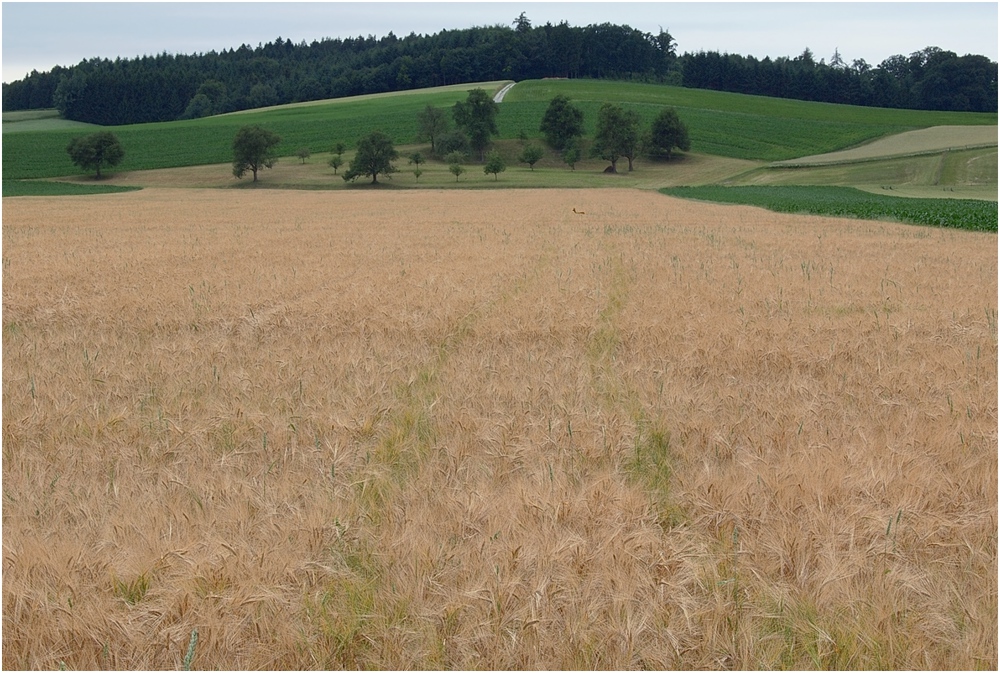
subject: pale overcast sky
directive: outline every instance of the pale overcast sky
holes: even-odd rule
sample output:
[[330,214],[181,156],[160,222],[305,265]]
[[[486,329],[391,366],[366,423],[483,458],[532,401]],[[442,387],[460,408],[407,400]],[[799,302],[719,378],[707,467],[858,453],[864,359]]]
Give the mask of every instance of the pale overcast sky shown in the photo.
[[291,3],[241,2],[88,3],[84,2],[2,2],[2,76],[4,83],[23,78],[33,69],[46,72],[56,65],[69,66],[91,57],[126,58],[165,52],[187,54],[269,42],[280,36],[297,42],[337,37],[430,34],[449,29],[511,23],[523,11],[535,27],[564,20],[575,26],[607,22],[627,25],[655,35],[662,26],[676,39],[679,53],[709,50],[762,57],[797,56],[807,47],[828,62],[836,48],[847,63],[862,58],[874,66],[893,54],[908,54],[932,45],[961,54],[975,53],[997,60],[998,10],[997,2],[832,2],[517,2],[309,2]]

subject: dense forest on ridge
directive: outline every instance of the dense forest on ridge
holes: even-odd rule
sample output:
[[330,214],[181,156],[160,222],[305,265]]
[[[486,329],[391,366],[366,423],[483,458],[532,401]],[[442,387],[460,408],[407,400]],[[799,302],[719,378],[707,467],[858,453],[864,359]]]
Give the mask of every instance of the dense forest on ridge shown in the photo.
[[523,13],[510,27],[496,26],[442,31],[437,34],[316,40],[309,44],[280,38],[263,45],[190,55],[164,54],[117,60],[93,58],[69,67],[59,66],[3,86],[3,111],[56,107],[66,119],[103,125],[119,125],[189,118],[288,103],[480,81],[540,79],[550,77],[632,80],[776,97],[880,107],[983,112],[997,112],[997,63],[978,55],[961,56],[932,46],[912,54],[891,56],[875,67],[857,59],[848,65],[836,52],[829,62],[815,59],[809,48],[795,58],[762,59],[712,52],[676,54],[676,40],[663,28],[656,36],[624,25],[603,24],[574,27],[565,22],[534,27]]

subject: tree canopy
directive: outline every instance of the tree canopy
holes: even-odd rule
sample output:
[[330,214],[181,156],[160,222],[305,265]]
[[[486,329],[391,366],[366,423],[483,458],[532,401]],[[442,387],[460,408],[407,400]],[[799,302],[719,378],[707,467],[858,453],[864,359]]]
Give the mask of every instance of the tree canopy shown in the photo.
[[540,130],[545,136],[547,143],[553,148],[561,151],[565,149],[583,135],[583,112],[572,104],[567,96],[560,94],[552,99],[542,119]]
[[428,104],[425,108],[418,116],[418,134],[417,139],[420,141],[429,141],[431,145],[431,152],[436,153],[435,141],[448,131],[448,118],[444,109],[438,108]]
[[87,136],[73,138],[67,147],[67,151],[73,163],[86,171],[96,170],[96,178],[101,179],[101,167],[112,167],[118,165],[124,157],[124,150],[118,138],[112,133],[108,131],[100,131]]
[[534,164],[538,162],[544,155],[543,149],[539,146],[535,144],[527,144],[518,157],[518,162],[527,163],[532,171]]
[[631,170],[632,158],[637,147],[639,138],[638,115],[633,111],[624,109],[619,105],[608,103],[604,103],[599,110],[596,130],[593,142],[591,146],[591,155],[611,162],[608,172],[617,173],[617,161],[623,156],[628,156]]
[[277,162],[276,147],[282,141],[280,136],[258,125],[241,127],[235,136],[233,142],[233,176],[241,179],[249,170],[253,175],[253,182],[257,182],[259,170],[272,167]]
[[489,144],[492,136],[498,133],[496,118],[499,108],[487,92],[480,88],[476,88],[469,92],[466,100],[457,102],[453,108],[453,115],[456,123],[466,134],[473,150],[479,153],[480,161],[484,161],[485,149]]
[[848,64],[837,50],[828,65],[822,58],[817,62],[813,53],[807,49],[796,58],[779,57],[775,59],[708,52],[684,55],[679,61],[682,83],[687,87],[796,99],[878,107],[983,112],[997,112],[997,63],[979,55],[960,55],[935,47],[929,47],[906,56],[894,54],[873,67],[862,59],[857,59]]
[[484,173],[488,174],[493,173],[496,181],[498,178],[498,173],[506,171],[506,163],[502,156],[499,152],[494,150],[489,153],[484,169]]
[[628,169],[631,173],[633,169],[633,163],[636,156],[640,149],[641,144],[640,129],[641,120],[638,113],[634,110],[625,108],[622,119],[623,126],[619,131],[621,140],[622,155],[626,157],[628,161]]
[[670,107],[662,110],[653,121],[650,130],[643,143],[646,154],[653,158],[670,159],[674,148],[684,151],[690,150],[690,141],[687,128],[680,119],[675,108]]
[[368,176],[372,178],[372,184],[376,184],[378,174],[390,174],[398,170],[391,162],[398,158],[398,153],[389,137],[380,131],[375,131],[359,141],[355,155],[343,177],[344,181],[352,181],[361,176]]

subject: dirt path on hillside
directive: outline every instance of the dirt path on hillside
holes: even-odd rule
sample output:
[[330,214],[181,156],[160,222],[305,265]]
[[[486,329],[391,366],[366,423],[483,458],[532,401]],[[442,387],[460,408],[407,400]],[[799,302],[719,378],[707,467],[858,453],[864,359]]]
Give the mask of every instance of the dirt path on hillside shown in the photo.
[[512,82],[501,89],[494,97],[494,103],[501,103],[503,100],[506,94],[517,82]]

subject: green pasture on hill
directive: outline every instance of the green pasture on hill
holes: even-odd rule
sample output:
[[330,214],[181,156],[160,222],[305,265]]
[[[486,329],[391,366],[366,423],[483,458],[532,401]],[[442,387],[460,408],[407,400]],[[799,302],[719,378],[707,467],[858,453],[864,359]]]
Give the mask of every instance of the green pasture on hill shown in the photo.
[[[427,105],[448,107],[465,98],[467,90],[480,85],[490,91],[500,89],[498,82],[400,93],[340,99],[321,103],[298,104],[191,120],[113,127],[107,128],[117,135],[125,150],[125,158],[115,171],[131,171],[221,163],[232,161],[232,141],[238,129],[248,124],[258,124],[281,135],[280,155],[292,156],[299,148],[307,147],[313,152],[327,151],[339,141],[351,148],[359,139],[373,130],[380,129],[399,143],[412,142],[417,132],[417,113]],[[42,132],[25,132],[4,135],[3,174],[5,179],[21,179],[66,176],[82,172],[69,159],[66,148],[71,139],[80,135],[80,131],[49,130]]]
[[996,125],[997,114],[938,112],[885,109],[791,100],[651,84],[586,80],[535,80],[516,84],[505,97],[505,105],[528,120],[540,119],[550,99],[559,93],[568,96],[584,111],[588,134],[593,133],[598,108],[604,102],[611,102],[635,109],[647,125],[664,105],[674,107],[691,132],[692,152],[750,160],[776,161],[832,151],[819,147],[844,149],[881,137],[917,128],[946,125]]
[[[593,133],[598,108],[604,100],[633,107],[648,123],[662,106],[675,106],[690,130],[693,152],[733,158],[772,161],[838,150],[892,133],[942,124],[997,124],[997,114],[949,113],[865,108],[760,97],[649,84],[585,80],[542,80],[517,83],[501,105],[498,123],[501,138],[541,138],[538,127],[549,100],[559,92],[569,96],[584,110],[587,133]],[[314,153],[327,151],[338,141],[352,148],[359,138],[379,128],[399,144],[413,143],[417,132],[417,113],[428,104],[448,108],[465,97],[466,90],[480,86],[492,92],[504,84],[496,82],[308,103],[235,113],[202,119],[109,128],[120,138],[127,155],[118,172],[230,162],[232,137],[242,125],[259,124],[283,136],[279,153],[288,157],[304,146]],[[4,134],[3,175],[8,180],[80,174],[64,150],[71,139],[81,134],[79,130],[55,129]]]
[[783,119],[918,128],[943,125],[997,124],[997,113],[941,112],[879,108],[812,102],[652,84],[598,80],[577,80],[548,79],[520,82],[506,94],[505,102],[548,101],[557,94],[566,95],[576,101],[611,102],[710,110],[745,115],[759,115]]

